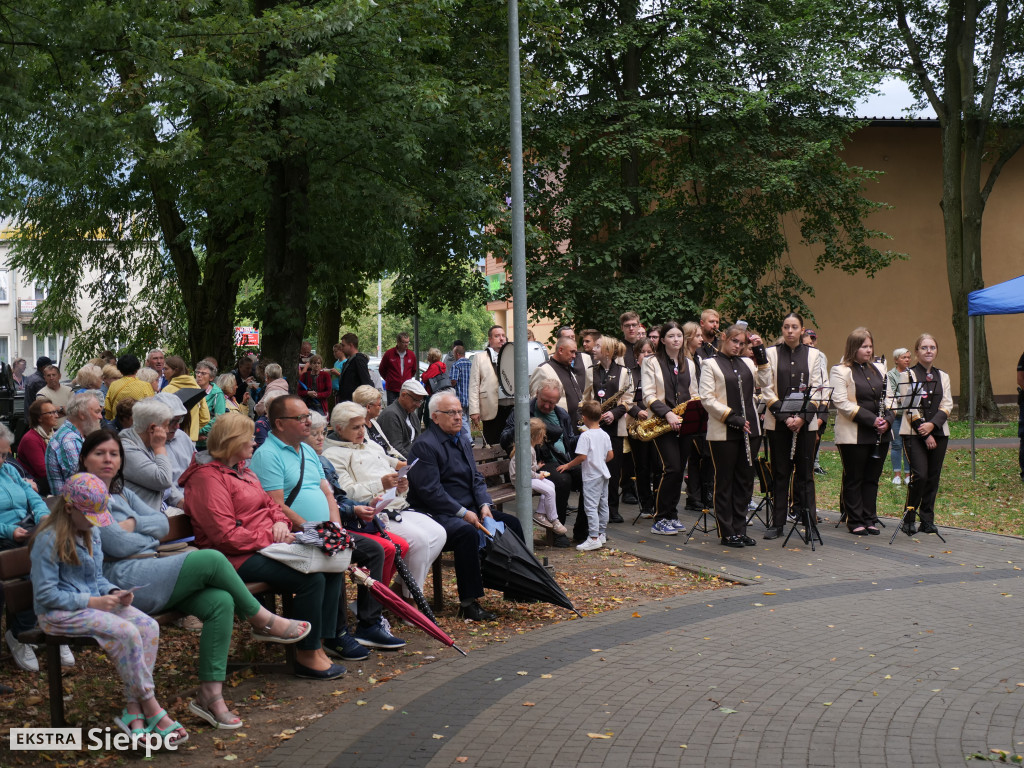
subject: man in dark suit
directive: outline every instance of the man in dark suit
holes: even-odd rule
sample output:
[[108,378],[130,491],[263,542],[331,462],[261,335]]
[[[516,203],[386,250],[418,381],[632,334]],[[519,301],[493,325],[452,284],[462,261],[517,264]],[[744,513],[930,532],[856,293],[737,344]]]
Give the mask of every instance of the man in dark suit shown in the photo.
[[429,405],[430,424],[415,441],[407,457],[412,465],[408,475],[410,486],[408,501],[413,508],[431,515],[448,532],[444,550],[454,552],[457,583],[460,602],[459,616],[474,621],[494,620],[496,615],[481,607],[477,601],[484,593],[480,569],[478,528],[486,517],[502,522],[522,540],[523,528],[516,517],[494,510],[484,479],[476,469],[471,444],[462,434],[462,407],[457,396],[450,392],[441,392],[432,398]]
[[377,422],[390,443],[402,456],[408,457],[413,442],[420,433],[420,416],[418,409],[427,397],[427,392],[417,380],[409,379],[402,384],[398,398],[386,407],[377,418]]

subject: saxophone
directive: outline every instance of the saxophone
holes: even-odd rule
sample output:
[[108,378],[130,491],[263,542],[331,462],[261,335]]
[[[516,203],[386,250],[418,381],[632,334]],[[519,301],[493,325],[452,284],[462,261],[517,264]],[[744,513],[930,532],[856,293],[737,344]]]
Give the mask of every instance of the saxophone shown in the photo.
[[[655,416],[642,421],[634,421],[628,428],[629,437],[644,442],[648,442],[671,431],[671,427],[665,419]],[[676,406],[671,412],[678,416],[682,417],[690,403],[700,402],[700,398],[693,398]]]
[[633,388],[632,374],[627,369],[627,380],[625,385],[619,390],[606,400],[602,402],[602,413],[607,412],[618,405],[621,398],[629,389]]

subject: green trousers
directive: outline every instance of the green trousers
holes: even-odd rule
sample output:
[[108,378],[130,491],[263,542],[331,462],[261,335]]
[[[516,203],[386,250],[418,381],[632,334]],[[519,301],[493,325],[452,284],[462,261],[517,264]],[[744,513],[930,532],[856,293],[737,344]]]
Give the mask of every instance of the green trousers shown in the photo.
[[235,613],[248,620],[260,610],[260,605],[225,556],[217,550],[199,550],[187,554],[166,608],[195,616],[203,621],[199,655],[199,677],[201,681],[223,681],[226,677],[227,658],[229,653]]

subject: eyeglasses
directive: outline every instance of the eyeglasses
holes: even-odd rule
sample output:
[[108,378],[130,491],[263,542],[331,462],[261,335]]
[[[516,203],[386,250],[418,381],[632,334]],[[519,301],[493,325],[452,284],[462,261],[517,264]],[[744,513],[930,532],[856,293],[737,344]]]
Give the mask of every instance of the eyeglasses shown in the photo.
[[450,416],[457,416],[461,417],[464,411],[460,408],[461,409],[443,410],[439,410],[435,412],[440,413]]
[[302,422],[311,421],[311,413],[307,412],[307,413],[301,415],[289,416],[281,416],[276,418],[280,419],[294,420],[298,422]]
[[43,412],[39,412],[41,416],[52,415],[58,415],[60,412],[59,408],[54,410],[47,411]]

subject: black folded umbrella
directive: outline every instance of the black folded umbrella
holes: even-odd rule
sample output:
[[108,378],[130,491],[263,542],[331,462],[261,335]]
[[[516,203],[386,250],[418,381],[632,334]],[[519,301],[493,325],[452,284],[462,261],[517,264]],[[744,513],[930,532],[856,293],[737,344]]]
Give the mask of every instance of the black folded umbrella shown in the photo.
[[481,571],[484,587],[502,591],[523,599],[530,599],[548,603],[573,611],[582,617],[556,581],[528,550],[523,542],[512,532],[498,530],[490,537],[481,553]]
[[185,407],[186,411],[190,411],[195,406],[205,397],[205,393],[202,389],[196,388],[183,388],[176,390],[172,393],[180,399]]

